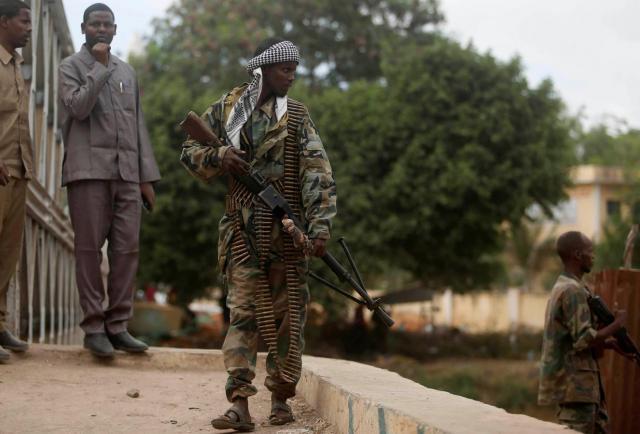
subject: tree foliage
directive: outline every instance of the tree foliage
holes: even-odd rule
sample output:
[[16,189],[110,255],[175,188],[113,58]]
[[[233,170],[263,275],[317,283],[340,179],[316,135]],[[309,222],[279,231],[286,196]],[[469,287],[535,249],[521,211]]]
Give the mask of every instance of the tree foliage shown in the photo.
[[582,164],[596,164],[622,167],[630,172],[635,172],[635,168],[640,160],[640,130],[628,128],[624,124],[610,125],[602,123],[593,126],[586,130],[582,127],[578,127],[575,140],[576,147]]
[[181,0],[169,9],[167,17],[156,22],[155,31],[148,48],[154,59],[147,65],[156,72],[165,72],[185,78],[194,90],[213,88],[224,89],[238,84],[238,74],[243,72],[245,63],[261,40],[271,36],[283,36],[296,42],[303,56],[301,74],[314,85],[347,82],[357,79],[375,79],[381,75],[380,61],[383,42],[391,37],[426,38],[431,27],[443,20],[436,0],[290,0],[286,1],[260,0],[248,0],[240,2],[221,0]]
[[204,287],[215,283],[215,244],[218,220],[223,208],[224,181],[205,186],[190,178],[178,163],[178,146],[183,139],[176,125],[188,109],[202,110],[217,98],[225,88],[242,82],[242,65],[261,38],[281,33],[302,46],[304,80],[300,81],[292,96],[305,102],[321,134],[333,166],[338,186],[338,214],[333,235],[347,237],[365,274],[379,277],[384,273],[404,273],[431,286],[442,285],[462,290],[491,282],[499,268],[497,255],[504,244],[503,222],[517,222],[534,202],[547,209],[562,198],[572,153],[562,103],[548,80],[533,88],[527,83],[518,58],[505,63],[429,31],[429,26],[442,20],[436,1],[292,0],[285,10],[279,2],[259,1],[237,2],[181,0],[161,22],[143,57],[135,61],[144,87],[144,106],[164,178],[158,186],[158,210],[144,220],[142,262],[143,279],[164,281],[184,290],[185,300],[201,292]]
[[497,271],[496,255],[502,247],[503,236],[501,226],[504,221],[517,222],[534,202],[548,208],[561,199],[566,181],[566,170],[572,155],[566,124],[562,117],[562,104],[548,81],[535,88],[529,88],[517,59],[505,64],[444,38],[436,38],[431,44],[408,44],[387,50],[383,67],[386,83],[358,82],[345,91],[333,89],[310,101],[312,109],[334,164],[339,187],[340,230],[358,242],[358,250],[373,253],[374,262],[408,270],[423,282],[462,289],[488,283]]

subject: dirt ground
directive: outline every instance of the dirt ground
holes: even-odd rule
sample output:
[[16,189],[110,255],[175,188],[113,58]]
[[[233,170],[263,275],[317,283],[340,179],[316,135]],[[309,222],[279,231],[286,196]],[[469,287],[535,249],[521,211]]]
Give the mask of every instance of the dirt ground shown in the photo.
[[[226,373],[219,371],[144,368],[115,366],[83,357],[72,359],[43,358],[36,350],[25,356],[14,356],[8,364],[0,364],[0,434],[42,433],[96,433],[226,433],[234,431],[218,431],[211,427],[210,420],[224,412],[229,405],[225,397],[224,388]],[[250,400],[250,408],[258,433],[305,434],[316,433],[333,434],[332,429],[301,398],[290,401],[297,420],[292,424],[281,427],[269,426],[270,394],[263,385],[265,373],[259,373],[255,383],[259,389],[258,395]],[[133,398],[127,395],[134,389],[139,390],[139,397]]]

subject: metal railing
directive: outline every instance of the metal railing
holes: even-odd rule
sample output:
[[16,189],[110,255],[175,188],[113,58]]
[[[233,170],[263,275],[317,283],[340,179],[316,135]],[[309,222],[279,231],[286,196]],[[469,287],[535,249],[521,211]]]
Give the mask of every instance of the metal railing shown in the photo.
[[73,233],[66,209],[66,197],[60,185],[61,169],[64,152],[58,125],[58,65],[63,58],[74,52],[62,0],[31,0],[31,13],[33,29],[31,43],[23,51],[23,75],[30,88],[29,122],[34,151],[34,172],[37,178],[30,181],[27,196],[27,213],[22,254],[8,293],[8,328],[31,342],[64,344],[77,343],[82,335],[78,326],[81,315],[75,281],[75,263],[73,253]]

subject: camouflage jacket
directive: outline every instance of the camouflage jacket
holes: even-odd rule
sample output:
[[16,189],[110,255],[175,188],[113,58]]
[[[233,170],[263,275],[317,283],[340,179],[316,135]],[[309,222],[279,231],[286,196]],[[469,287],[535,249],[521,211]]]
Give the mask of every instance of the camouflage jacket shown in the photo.
[[[298,137],[300,161],[300,172],[299,177],[303,215],[301,216],[306,225],[307,233],[311,238],[330,239],[331,219],[336,215],[336,187],[328,158],[320,138],[311,119],[307,113],[298,130]],[[284,176],[284,152],[285,140],[288,135],[286,113],[278,122],[274,105],[275,99],[271,98],[260,107],[255,109],[240,133],[240,146],[248,155],[251,166],[267,179],[274,182]],[[204,145],[192,140],[187,140],[182,147],[181,162],[191,174],[207,182],[225,174],[221,167],[221,162],[229,146],[216,148]],[[246,87],[245,85],[234,89],[209,107],[202,117],[222,141],[227,144],[224,126],[233,106]],[[218,253],[221,269],[224,271],[230,243],[233,237],[233,229],[230,216],[226,214],[220,220]],[[253,225],[253,214],[251,209],[242,209],[243,223],[250,246],[250,251],[255,251],[255,233]],[[281,251],[281,229],[274,227],[272,238],[272,244],[276,255]]]
[[547,305],[543,339],[538,400],[541,405],[568,402],[599,403],[601,398],[599,368],[590,346],[596,336],[595,321],[587,302],[587,297],[591,294],[588,288],[576,277],[563,273],[558,278],[553,288]]

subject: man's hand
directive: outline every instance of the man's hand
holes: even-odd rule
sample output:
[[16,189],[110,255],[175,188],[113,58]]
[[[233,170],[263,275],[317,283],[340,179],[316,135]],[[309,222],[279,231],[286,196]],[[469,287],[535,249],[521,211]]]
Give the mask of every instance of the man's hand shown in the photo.
[[2,160],[1,162],[0,160],[0,186],[6,186],[10,182],[11,176],[7,167]]
[[93,46],[91,50],[92,54],[96,60],[107,67],[109,58],[110,47],[107,43],[99,42]]
[[326,253],[326,239],[317,238],[313,240],[313,248],[312,255],[316,257],[321,257],[325,255]]
[[249,171],[250,166],[243,158],[245,152],[232,147],[231,147],[225,153],[221,163],[222,168],[225,172],[237,175],[246,175]]
[[151,183],[141,183],[140,188],[141,194],[144,206],[150,212],[152,211],[155,205],[155,193],[153,187]]
[[627,316],[627,312],[623,310],[616,310],[614,314],[615,318],[613,322],[606,326],[599,329],[595,339],[591,345],[595,347],[605,345],[606,339],[610,337],[615,333],[626,325]]
[[605,341],[604,345],[605,349],[613,350],[619,354],[620,355],[626,358],[631,360],[635,360],[635,354],[625,352],[620,346],[615,338],[611,337]]
[[628,316],[626,311],[624,310],[617,310],[614,315],[615,315],[614,323],[616,324],[618,329],[619,329],[626,326],[627,316]]

